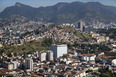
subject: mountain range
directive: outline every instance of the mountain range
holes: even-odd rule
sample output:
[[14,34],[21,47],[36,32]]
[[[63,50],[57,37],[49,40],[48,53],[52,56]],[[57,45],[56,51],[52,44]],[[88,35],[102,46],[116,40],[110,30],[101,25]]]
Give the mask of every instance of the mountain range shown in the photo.
[[80,2],[64,3],[62,2],[52,6],[43,7],[35,8],[21,3],[17,2],[14,6],[8,7],[3,10],[0,14],[1,19],[2,18],[6,18],[14,15],[20,15],[25,17],[29,19],[32,19],[38,21],[51,22],[59,24],[62,23],[74,23],[80,20],[90,20],[90,21],[95,19],[103,22],[116,21],[116,7],[111,6],[107,6],[102,4],[98,2],[88,2],[86,3]]

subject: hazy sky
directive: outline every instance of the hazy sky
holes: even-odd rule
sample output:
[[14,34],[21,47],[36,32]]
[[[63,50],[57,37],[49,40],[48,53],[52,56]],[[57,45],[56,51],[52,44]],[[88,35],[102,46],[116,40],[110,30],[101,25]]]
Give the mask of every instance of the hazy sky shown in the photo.
[[87,2],[99,2],[103,4],[112,6],[116,6],[116,0],[0,0],[0,12],[7,7],[15,5],[16,2],[18,2],[28,5],[35,7],[46,6],[54,5],[59,2],[72,2],[76,1]]

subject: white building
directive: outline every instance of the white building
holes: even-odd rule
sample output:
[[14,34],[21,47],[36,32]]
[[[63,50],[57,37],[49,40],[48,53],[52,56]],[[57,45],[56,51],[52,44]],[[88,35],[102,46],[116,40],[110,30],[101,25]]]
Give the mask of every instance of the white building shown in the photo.
[[45,61],[46,59],[46,53],[45,52],[41,53],[40,51],[39,56],[39,60],[41,61]]
[[116,59],[113,59],[112,61],[112,65],[116,66]]
[[106,41],[109,41],[111,39],[108,37],[106,37]]
[[25,61],[25,68],[31,71],[33,71],[33,59],[31,58],[26,58]]
[[97,43],[105,42],[105,37],[104,36],[101,36],[97,37]]
[[73,76],[74,77],[87,77],[87,75],[86,71],[80,71]]
[[65,44],[63,45],[52,45],[50,46],[50,50],[52,50],[54,54],[55,59],[56,58],[60,58],[59,57],[64,55],[62,54],[67,54],[67,45]]
[[95,61],[96,55],[92,54],[81,54],[83,55],[79,55],[81,56],[81,60],[86,61]]
[[16,69],[19,67],[19,63],[16,61],[11,62],[13,63],[13,68]]
[[83,31],[83,22],[80,22],[80,30]]
[[12,70],[13,68],[13,63],[9,63],[8,66],[8,70]]
[[2,43],[1,45],[0,43],[0,47],[3,47]]
[[50,50],[46,52],[47,54],[46,60],[47,59],[49,61],[53,60],[53,51]]

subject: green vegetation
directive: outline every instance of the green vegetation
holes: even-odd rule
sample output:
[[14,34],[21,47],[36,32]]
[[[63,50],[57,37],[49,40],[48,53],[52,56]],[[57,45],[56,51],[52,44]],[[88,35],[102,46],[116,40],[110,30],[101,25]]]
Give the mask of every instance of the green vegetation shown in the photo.
[[99,44],[82,44],[80,45],[76,43],[72,46],[79,48],[77,47],[81,47],[83,49],[83,53],[89,53],[87,52],[92,53],[104,52],[107,56],[110,50],[111,52],[111,50],[107,45],[103,44],[97,45]]
[[42,43],[43,46],[49,46],[54,42],[52,41],[54,40],[45,38],[43,39],[44,41]]
[[71,33],[76,31],[76,29],[70,26],[68,26],[60,28],[64,30],[63,31],[71,32]]
[[89,41],[91,38],[89,34],[87,33],[82,33],[78,31],[74,28],[70,26],[62,27],[63,26],[58,26],[58,28],[63,30],[64,31],[71,33],[77,36],[78,38],[83,40],[84,41]]
[[48,38],[44,38],[42,39],[41,39],[37,41],[37,40],[29,42],[24,42],[24,44],[19,46],[12,46],[6,45],[2,48],[0,48],[0,54],[4,53],[2,52],[6,53],[10,58],[12,56],[11,53],[14,53],[15,56],[17,53],[23,53],[25,58],[27,56],[26,53],[32,53],[36,51],[47,50],[49,50],[49,46],[54,43],[56,44],[60,43],[58,41],[54,41],[53,39]]
[[99,29],[101,30],[96,30],[96,32],[101,33],[105,33],[107,37],[108,36],[111,38],[116,38],[116,29],[107,29],[109,30],[105,29]]
[[83,39],[83,38],[82,34],[78,31],[76,31],[75,34],[79,39]]
[[39,39],[41,40],[37,41],[26,42],[22,45],[18,46],[8,46],[8,45],[3,47],[3,48],[0,49],[0,54],[4,52],[5,53],[9,55],[7,56],[11,56],[11,52],[16,54],[17,53],[30,53],[40,50],[48,50],[50,45],[53,43],[52,39],[50,39],[44,38],[43,40]]
[[99,69],[99,73],[100,71],[99,77],[116,77],[116,73],[112,73],[111,70],[110,72],[108,68],[101,68],[103,69]]
[[77,61],[80,59],[74,58],[72,58],[72,60]]
[[[48,50],[50,45],[54,43],[57,44],[59,43],[59,41],[55,41],[52,39],[45,38],[41,39],[38,41],[24,42],[24,44],[19,46],[12,46],[6,45],[2,48],[0,48],[0,54],[4,52],[5,54],[6,52],[9,57],[13,56],[10,54],[13,53],[16,55],[18,53],[26,53],[24,54],[29,53],[30,53],[41,50]],[[64,31],[67,31],[71,34],[76,34],[79,38],[79,40],[81,36],[81,39],[89,39],[90,38],[88,34],[86,33],[82,33],[78,32],[75,28],[71,27],[60,27],[60,26],[58,27]],[[71,47],[70,43],[65,41],[61,40],[62,43],[68,44],[69,47]]]
[[84,37],[90,39],[91,39],[90,34],[86,33],[82,34],[83,36]]
[[89,34],[87,33],[81,33],[77,31],[76,30],[76,35],[78,38],[83,40],[84,41],[89,41],[91,38]]

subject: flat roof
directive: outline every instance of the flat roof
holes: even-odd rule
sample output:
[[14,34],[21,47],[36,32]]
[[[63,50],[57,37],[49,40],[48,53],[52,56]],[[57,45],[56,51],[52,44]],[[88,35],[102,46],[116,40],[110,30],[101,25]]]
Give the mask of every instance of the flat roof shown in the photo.
[[63,44],[55,45],[57,44],[52,44],[52,46],[63,47],[63,46],[67,46],[67,44]]

